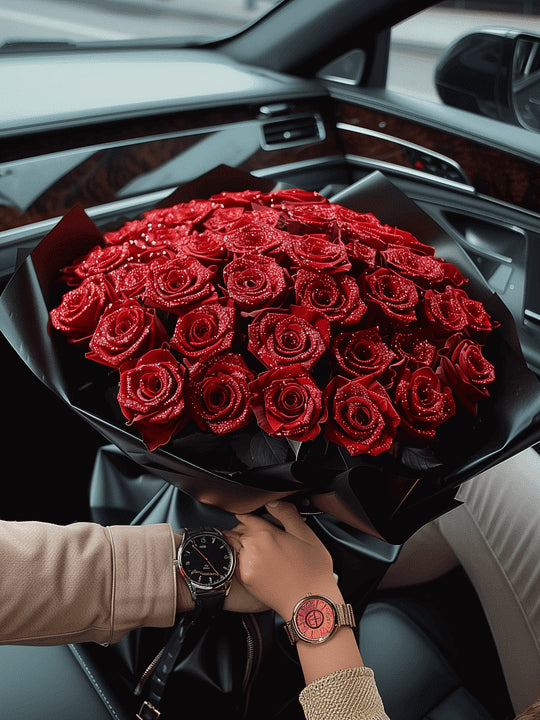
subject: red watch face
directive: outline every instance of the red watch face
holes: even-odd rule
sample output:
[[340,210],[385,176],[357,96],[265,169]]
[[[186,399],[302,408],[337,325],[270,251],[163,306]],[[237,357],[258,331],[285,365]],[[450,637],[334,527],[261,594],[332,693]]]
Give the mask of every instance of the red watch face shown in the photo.
[[335,627],[335,616],[333,608],[327,600],[319,596],[313,596],[303,601],[296,611],[295,616],[295,620],[296,628],[303,638],[309,642],[320,642],[326,639],[333,631]]

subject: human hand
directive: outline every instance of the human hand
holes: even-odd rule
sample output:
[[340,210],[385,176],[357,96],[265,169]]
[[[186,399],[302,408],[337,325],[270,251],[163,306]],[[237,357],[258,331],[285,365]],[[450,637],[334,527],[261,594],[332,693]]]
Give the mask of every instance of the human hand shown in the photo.
[[247,591],[265,605],[275,610],[286,620],[290,619],[295,605],[304,596],[315,593],[324,594],[336,602],[342,602],[342,597],[333,574],[331,555],[316,535],[304,522],[295,506],[285,500],[266,506],[267,511],[283,526],[278,527],[269,521],[254,515],[236,515],[240,523],[232,530],[240,545],[237,570],[241,581]]

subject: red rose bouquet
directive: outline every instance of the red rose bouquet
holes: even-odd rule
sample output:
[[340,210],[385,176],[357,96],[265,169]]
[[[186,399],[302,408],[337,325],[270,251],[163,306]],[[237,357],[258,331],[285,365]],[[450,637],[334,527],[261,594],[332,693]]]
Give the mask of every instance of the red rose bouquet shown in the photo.
[[354,212],[315,193],[298,190],[263,192],[248,190],[240,192],[226,192],[148,212],[142,217],[104,235],[105,246],[96,246],[61,271],[68,288],[59,305],[50,312],[52,324],[70,341],[86,348],[86,358],[112,368],[118,375],[118,403],[129,424],[136,427],[150,451],[166,444],[192,420],[201,430],[219,435],[234,432],[255,422],[266,435],[304,442],[321,435],[355,455],[387,452],[395,442],[432,441],[439,426],[456,414],[456,401],[473,414],[495,377],[493,365],[483,356],[482,343],[495,325],[481,302],[473,299],[464,291],[465,279],[455,266],[434,256],[435,250],[405,230],[382,224],[373,214]]
[[[385,180],[378,177],[330,201],[319,194],[296,189],[278,190],[251,178],[244,185],[201,195],[198,183],[180,190],[163,206],[100,233],[82,212],[67,216],[48,240],[49,252],[37,250],[33,262],[47,291],[46,313],[54,330],[41,338],[52,352],[55,378],[48,381],[84,417],[136,461],[203,501],[236,511],[255,509],[274,497],[301,493],[318,506],[364,528],[366,521],[385,537],[399,534],[396,517],[415,508],[402,527],[415,526],[417,506],[427,503],[436,515],[434,497],[528,442],[539,392],[518,351],[507,311],[482,284],[472,263],[456,249],[440,228]],[[509,369],[515,365],[518,356],[520,383],[533,389],[528,414],[504,439],[492,437],[494,424],[517,403],[503,392]],[[51,260],[50,244],[65,257],[64,263]]]

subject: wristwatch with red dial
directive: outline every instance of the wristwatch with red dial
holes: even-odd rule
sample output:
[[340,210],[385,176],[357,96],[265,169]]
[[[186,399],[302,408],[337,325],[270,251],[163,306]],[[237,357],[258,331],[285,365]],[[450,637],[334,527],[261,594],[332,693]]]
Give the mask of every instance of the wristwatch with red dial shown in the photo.
[[285,630],[290,641],[293,645],[299,640],[314,644],[322,643],[330,638],[338,628],[343,626],[354,627],[356,624],[352,606],[348,604],[340,605],[336,604],[330,599],[322,595],[308,595],[300,600],[295,606],[292,619],[285,624]]

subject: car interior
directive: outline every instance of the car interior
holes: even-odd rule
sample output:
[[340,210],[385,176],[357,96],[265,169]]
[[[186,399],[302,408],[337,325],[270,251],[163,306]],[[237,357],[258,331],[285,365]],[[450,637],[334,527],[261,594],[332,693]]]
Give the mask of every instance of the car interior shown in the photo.
[[[537,132],[515,119],[456,104],[430,102],[386,88],[392,27],[432,4],[426,0],[385,0],[357,3],[346,0],[291,0],[271,6],[259,19],[231,37],[139,43],[15,44],[0,48],[0,87],[3,97],[13,97],[0,113],[0,269],[3,289],[20,263],[71,208],[79,205],[102,231],[115,227],[164,202],[175,189],[221,166],[284,186],[315,190],[329,198],[379,171],[434,220],[461,247],[512,314],[526,365],[540,377],[540,147]],[[377,584],[399,552],[399,543],[355,533],[355,544],[329,519],[325,528],[361,606],[360,644],[375,673],[388,716],[394,720],[506,720],[515,717],[490,629],[472,585],[460,567],[432,582],[398,590],[377,590]],[[5,520],[132,522],[140,507],[92,508],[89,491],[104,438],[31,373],[16,350],[3,338],[5,408],[4,435],[5,468],[1,518]],[[107,648],[73,647],[0,647],[0,715],[13,720],[133,718],[133,704]],[[114,459],[115,471],[125,478],[139,477],[137,467]],[[246,717],[266,717],[264,707],[254,702]],[[285,707],[271,717],[297,717],[298,708]],[[518,41],[513,37],[503,52],[513,52]],[[326,520],[312,516],[314,527]]]

